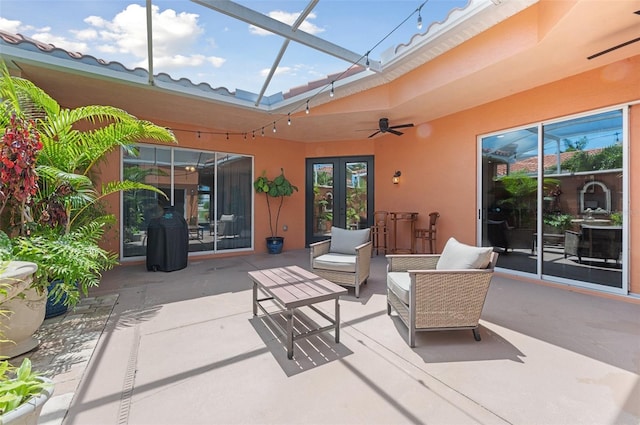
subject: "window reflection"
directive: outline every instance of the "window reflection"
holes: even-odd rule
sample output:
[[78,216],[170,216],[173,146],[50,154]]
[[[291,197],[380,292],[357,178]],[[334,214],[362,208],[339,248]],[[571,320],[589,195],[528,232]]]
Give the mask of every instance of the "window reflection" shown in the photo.
[[160,189],[166,196],[148,190],[142,191],[126,192],[123,196],[123,257],[137,257],[146,255],[146,230],[150,220],[161,215],[165,206],[172,206],[177,213],[183,215],[188,224],[189,242],[189,252],[216,251],[251,247],[251,236],[252,162],[250,157],[239,155],[160,147],[140,146],[138,156],[124,155],[123,173],[125,178],[143,182]]
[[[500,256],[498,266],[528,273],[538,273],[540,263],[543,275],[579,282],[587,286],[600,285],[622,289],[623,252],[622,247],[623,221],[623,110],[614,110],[548,124],[510,131],[482,138],[483,201],[483,244],[492,246],[506,254]],[[539,166],[543,177],[542,182],[538,182]]]

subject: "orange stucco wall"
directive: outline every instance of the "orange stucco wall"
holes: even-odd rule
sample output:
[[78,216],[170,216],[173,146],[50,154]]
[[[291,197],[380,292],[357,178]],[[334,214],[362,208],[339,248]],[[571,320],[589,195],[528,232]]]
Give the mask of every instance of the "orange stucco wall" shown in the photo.
[[[477,192],[477,137],[482,134],[584,112],[640,100],[640,56],[507,97],[500,100],[419,125],[402,138],[384,137],[377,139],[375,145],[376,167],[376,209],[389,210],[409,210],[421,212],[418,225],[425,223],[429,211],[440,211],[438,246],[440,250],[448,237],[453,236],[467,243],[476,243]],[[631,172],[640,165],[640,155],[634,147],[640,145],[640,105],[630,107],[630,188],[631,200],[627,214],[630,231],[630,268],[631,292],[640,294],[640,267],[634,267],[640,258],[632,248],[640,243],[640,236],[633,223],[637,221],[639,198],[632,195],[640,183],[639,177]],[[402,183],[396,186],[390,182],[394,170],[402,170]]]
[[[356,142],[300,143],[283,141],[267,136],[251,143],[233,143],[203,134],[197,138],[195,130],[176,133],[181,147],[239,153],[253,155],[256,176],[264,170],[274,176],[283,166],[288,177],[301,191],[286,199],[281,216],[279,233],[286,238],[286,249],[299,249],[305,246],[304,199],[305,158],[360,155],[375,155],[375,210],[419,211],[418,226],[424,225],[430,211],[440,211],[438,251],[450,235],[469,244],[476,244],[477,190],[477,139],[479,135],[607,107],[632,103],[640,100],[640,57],[633,57],[605,67],[558,81],[425,123],[417,123],[415,128],[406,129],[404,137],[388,135]],[[632,172],[640,163],[640,154],[634,147],[640,145],[640,104],[630,108],[630,203],[627,216],[630,233],[630,288],[632,293],[640,293],[640,267],[634,267],[640,256],[632,249],[640,243],[640,234],[634,230],[640,197],[633,197],[634,189],[640,185],[640,177]],[[264,238],[269,235],[266,205],[263,195],[255,197],[255,248],[257,252],[265,252]],[[384,88],[373,90],[379,94],[394,90],[394,85],[414,84],[412,79],[420,79],[420,72],[415,72],[407,79],[401,79]],[[402,171],[401,183],[395,186],[390,179],[396,170]],[[108,241],[110,249],[117,250],[117,238],[113,235]],[[338,108],[353,108],[354,99],[350,99],[351,106],[335,103]],[[371,92],[362,93],[362,99],[370,99]],[[114,199],[110,204],[117,212],[118,202]],[[288,226],[288,231],[282,232],[282,225]],[[322,106],[325,110],[331,107],[330,103]],[[171,127],[174,123],[157,123]],[[116,167],[110,167],[110,176]],[[111,159],[110,164],[118,163]]]

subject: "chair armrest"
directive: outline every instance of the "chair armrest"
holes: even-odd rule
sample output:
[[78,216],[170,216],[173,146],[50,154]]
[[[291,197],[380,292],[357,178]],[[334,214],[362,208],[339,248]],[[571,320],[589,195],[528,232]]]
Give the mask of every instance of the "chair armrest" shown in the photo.
[[393,254],[386,256],[388,262],[387,267],[387,272],[405,272],[409,270],[428,270],[435,269],[437,263],[440,257],[440,254],[417,254],[405,255]]
[[356,247],[356,263],[359,270],[360,276],[369,276],[370,270],[370,265],[372,253],[373,246],[373,242],[369,241]]
[[329,239],[330,240],[321,241],[314,243],[313,243],[309,245],[311,258],[312,260],[317,257],[328,253],[330,248],[331,240]]

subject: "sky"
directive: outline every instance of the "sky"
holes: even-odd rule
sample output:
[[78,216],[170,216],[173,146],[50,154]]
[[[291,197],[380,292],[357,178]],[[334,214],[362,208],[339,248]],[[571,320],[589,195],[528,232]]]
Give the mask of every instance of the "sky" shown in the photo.
[[[259,94],[284,40],[281,36],[268,33],[188,0],[153,0],[154,73],[165,72],[175,79],[187,78],[196,84],[206,82],[215,88],[224,86],[233,92],[235,88]],[[0,0],[0,29],[35,39],[69,51],[90,55],[103,60],[120,62],[129,68],[148,68],[147,57],[145,0]],[[369,59],[378,60],[383,52],[400,44],[409,43],[413,35],[426,32],[432,23],[445,20],[451,9],[465,7],[469,0],[428,0],[419,11],[424,24],[418,29],[418,10],[425,0],[321,0],[299,29],[363,55],[370,51]],[[329,75],[346,71],[352,64],[291,41],[266,92],[267,96],[325,78]],[[256,1],[235,0],[239,4],[291,25],[308,4],[308,0]]]

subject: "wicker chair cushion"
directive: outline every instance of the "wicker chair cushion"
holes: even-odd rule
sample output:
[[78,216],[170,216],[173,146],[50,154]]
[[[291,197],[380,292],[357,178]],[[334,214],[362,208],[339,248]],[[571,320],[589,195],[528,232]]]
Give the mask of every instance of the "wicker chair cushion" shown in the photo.
[[337,227],[331,227],[331,236],[330,253],[345,254],[355,255],[357,246],[361,245],[370,240],[370,229],[353,230],[349,230]]
[[387,272],[387,285],[388,289],[392,291],[401,301],[408,305],[409,305],[410,292],[411,280],[410,276],[408,272]]
[[317,257],[313,260],[312,268],[317,269],[321,269],[334,271],[349,272],[356,273],[356,261],[357,257],[355,255],[339,254],[330,253],[328,254],[324,254]]
[[475,247],[460,243],[456,239],[452,237],[447,242],[444,248],[436,266],[437,270],[481,269],[486,268],[489,264],[493,247]]

